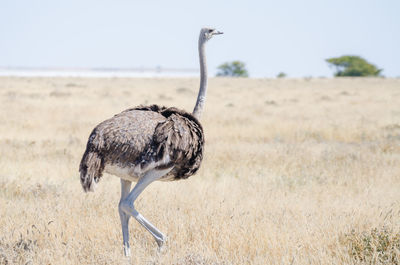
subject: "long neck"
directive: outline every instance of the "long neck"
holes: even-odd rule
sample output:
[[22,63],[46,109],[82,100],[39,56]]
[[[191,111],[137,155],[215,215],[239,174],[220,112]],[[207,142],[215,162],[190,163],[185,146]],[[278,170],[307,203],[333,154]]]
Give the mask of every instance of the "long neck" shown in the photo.
[[193,111],[193,115],[198,119],[200,119],[202,114],[205,102],[206,97],[207,83],[207,70],[205,54],[205,42],[204,40],[200,38],[199,41],[199,48],[198,46],[199,51],[200,71],[200,86],[197,99],[196,104]]

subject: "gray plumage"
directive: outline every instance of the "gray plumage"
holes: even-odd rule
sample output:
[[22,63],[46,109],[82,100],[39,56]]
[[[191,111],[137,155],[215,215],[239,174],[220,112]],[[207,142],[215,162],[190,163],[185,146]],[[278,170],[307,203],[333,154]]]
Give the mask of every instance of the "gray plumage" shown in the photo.
[[167,156],[171,157],[168,162],[156,165],[155,170],[175,166],[164,178],[171,180],[184,179],[192,175],[199,169],[203,155],[204,138],[203,129],[199,121],[191,114],[175,108],[167,108],[154,105],[145,107],[138,107],[126,110],[103,122],[96,126],[90,135],[85,152],[80,163],[81,183],[85,191],[92,190],[93,181],[98,182],[106,164],[116,165],[122,168],[130,167],[135,168],[144,173],[149,166],[163,160]]

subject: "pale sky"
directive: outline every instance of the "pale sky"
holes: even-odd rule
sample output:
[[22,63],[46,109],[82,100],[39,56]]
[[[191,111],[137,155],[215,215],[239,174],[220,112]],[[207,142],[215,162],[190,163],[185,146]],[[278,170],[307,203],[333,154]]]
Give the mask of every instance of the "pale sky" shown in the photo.
[[332,76],[333,72],[325,62],[326,58],[344,55],[359,55],[383,69],[383,75],[391,77],[400,77],[400,0],[345,0],[325,1],[321,0],[241,1],[220,1],[216,0],[190,1],[171,0],[167,1],[105,0],[0,0],[0,67],[16,66],[39,67],[106,67],[129,68],[135,67],[198,68],[197,40],[201,26],[212,26],[225,33],[212,39],[207,46],[207,59],[210,73],[215,75],[217,66],[226,61],[240,60],[246,63],[251,77],[274,77],[281,71],[287,73],[289,77],[320,76]]

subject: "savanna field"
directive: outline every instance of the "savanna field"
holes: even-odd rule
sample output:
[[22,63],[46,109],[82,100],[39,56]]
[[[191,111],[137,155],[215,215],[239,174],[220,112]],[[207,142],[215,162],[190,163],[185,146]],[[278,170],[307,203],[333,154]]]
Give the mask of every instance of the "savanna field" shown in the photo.
[[120,196],[120,183],[117,177],[104,174],[94,193],[84,193],[80,184],[78,168],[89,134],[95,125],[130,107],[154,103],[167,106],[175,106],[192,112],[198,89],[198,78],[141,79],[137,78],[34,78],[0,77],[0,264],[400,264],[400,79],[369,78],[305,79],[242,79],[214,78],[210,80],[205,110],[202,121],[206,138],[205,157],[200,171],[189,179],[176,182],[154,182],[136,200],[136,209],[169,237],[165,247],[160,253],[150,234],[132,218],[130,222],[130,239],[132,256],[129,260],[123,256],[121,227],[117,208]]

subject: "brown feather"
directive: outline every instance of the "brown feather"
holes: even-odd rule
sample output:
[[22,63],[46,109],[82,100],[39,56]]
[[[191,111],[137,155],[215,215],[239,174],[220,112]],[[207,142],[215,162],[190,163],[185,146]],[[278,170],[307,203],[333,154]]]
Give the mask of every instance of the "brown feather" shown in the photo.
[[202,126],[196,118],[185,111],[174,108],[167,108],[154,105],[149,106],[141,106],[126,110],[103,122],[96,126],[89,137],[86,149],[80,164],[81,182],[85,192],[92,189],[93,181],[97,183],[101,176],[106,164],[116,164],[121,167],[128,167],[139,166],[144,169],[152,163],[161,161],[167,153],[170,158],[170,162],[160,164],[155,168],[162,169],[174,166],[168,176],[175,180],[189,177],[199,169],[203,155],[204,138]]

